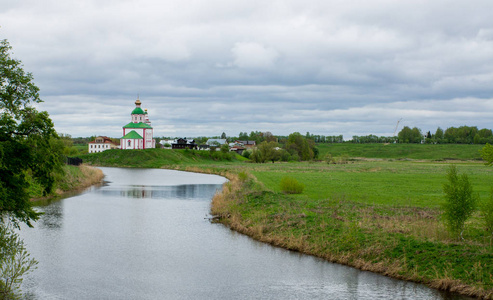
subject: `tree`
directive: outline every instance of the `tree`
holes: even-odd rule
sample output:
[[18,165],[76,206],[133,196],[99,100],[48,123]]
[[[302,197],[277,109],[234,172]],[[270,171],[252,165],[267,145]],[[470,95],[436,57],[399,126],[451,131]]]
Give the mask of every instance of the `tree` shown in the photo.
[[248,136],[247,132],[240,132],[239,135],[239,140],[248,140]]
[[420,143],[422,139],[422,135],[420,131],[417,127],[411,128],[407,126],[405,126],[398,134],[399,142],[402,143]]
[[478,200],[478,195],[473,193],[473,189],[466,174],[458,175],[456,165],[451,165],[447,173],[448,183],[444,184],[443,188],[445,195],[445,203],[442,205],[444,210],[443,215],[445,223],[450,232],[455,236],[462,236],[465,222],[473,213],[475,211]]
[[304,138],[299,132],[294,132],[288,136],[288,139],[285,148],[294,158],[296,153],[297,158],[305,161],[310,160],[314,158],[314,150],[315,144],[313,140]]
[[61,172],[62,158],[62,149],[56,149],[54,141],[58,139],[51,120],[47,112],[39,112],[31,105],[42,102],[39,97],[38,88],[33,82],[33,77],[31,73],[25,73],[20,61],[10,57],[11,46],[4,39],[0,43],[0,175],[0,215],[9,217],[16,227],[19,221],[31,226],[30,221],[36,220],[39,214],[32,209],[27,190],[29,185],[27,177],[31,177],[43,187],[44,194],[50,193],[54,185],[56,172]]
[[226,139],[227,137],[225,132],[224,131],[221,135],[221,139]]
[[11,224],[1,224],[0,229],[0,299],[16,299],[16,296],[19,292],[22,281],[22,276],[28,273],[35,268],[38,263],[35,259],[31,258],[24,245],[23,241],[21,240]]
[[482,159],[487,162],[485,164],[490,166],[493,165],[493,146],[488,143],[480,150],[480,151]]
[[278,143],[265,141],[261,143],[260,143],[256,149],[254,149],[249,157],[251,160],[257,163],[263,163],[267,161],[272,161],[273,163],[281,158],[281,154],[280,151],[276,150],[277,144]]
[[435,133],[435,140],[437,143],[441,143],[444,137],[444,133],[442,128],[438,127]]
[[263,138],[264,136],[265,141],[270,142],[277,142],[277,138],[270,132],[268,131],[263,133]]

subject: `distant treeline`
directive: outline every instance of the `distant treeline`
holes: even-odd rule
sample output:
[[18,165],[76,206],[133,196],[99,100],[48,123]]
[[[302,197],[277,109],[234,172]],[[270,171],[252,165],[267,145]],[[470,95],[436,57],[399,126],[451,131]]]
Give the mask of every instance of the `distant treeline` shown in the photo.
[[[445,131],[439,127],[437,129],[434,133],[428,132],[423,134],[421,130],[416,127],[412,128],[405,126],[398,134],[397,136],[379,136],[374,135],[360,136],[353,136],[351,140],[347,141],[353,143],[417,143],[444,144],[487,144],[485,143],[493,144],[493,133],[491,129],[479,129],[475,126],[448,127]],[[334,136],[310,135],[310,138],[314,140],[317,143],[340,143],[344,142],[342,136]]]
[[491,129],[478,129],[476,126],[472,127],[468,126],[452,127],[446,129],[445,131],[439,127],[434,134],[429,131],[425,134],[422,134],[418,128],[414,127],[412,129],[406,126],[398,133],[398,142],[403,143],[432,143],[443,144],[447,143],[460,144],[480,144],[493,143],[493,133]]
[[[445,131],[439,127],[434,133],[429,131],[424,133],[417,127],[410,128],[406,126],[395,136],[377,136],[372,134],[363,136],[352,136],[351,140],[345,141],[342,135],[318,135],[307,133],[303,137],[317,143],[409,143],[454,144],[493,144],[493,133],[491,129],[479,129],[475,126],[448,127]],[[237,140],[250,141],[255,141],[257,145],[263,142],[276,142],[282,145],[288,144],[289,136],[275,135],[270,132],[251,131],[249,134],[246,132],[240,132],[238,136],[227,136],[225,132],[218,136],[207,137],[203,136],[193,138],[197,144],[204,144],[210,138],[220,138],[225,139],[229,142],[233,142]],[[80,137],[71,139],[74,145],[87,145],[88,142],[94,140],[95,136],[86,138]],[[154,137],[157,141],[156,145],[159,146],[159,141],[163,139],[173,139],[173,137]],[[70,139],[69,134],[61,137]],[[113,140],[118,143],[118,138]]]

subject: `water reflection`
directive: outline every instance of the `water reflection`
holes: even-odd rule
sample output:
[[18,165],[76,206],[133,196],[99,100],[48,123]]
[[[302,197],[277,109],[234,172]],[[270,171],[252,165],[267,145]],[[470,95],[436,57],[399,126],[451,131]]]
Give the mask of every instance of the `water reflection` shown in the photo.
[[42,209],[44,214],[41,218],[35,225],[43,229],[51,230],[60,229],[63,224],[63,201],[58,201],[50,204]]
[[33,229],[22,228],[21,234],[30,252],[40,263],[38,269],[24,280],[24,288],[29,294],[29,299],[431,299],[442,300],[455,298],[447,294],[416,284],[400,281],[338,265],[254,241],[219,224],[212,224],[205,218],[208,214],[210,199],[224,181],[222,177],[164,170],[139,170],[103,168],[110,184],[40,208],[45,213]]
[[214,194],[219,188],[217,184],[200,184],[202,185],[194,184],[189,185],[167,186],[147,186],[143,185],[135,186],[113,187],[109,186],[96,192],[98,194],[112,197],[119,196],[125,198],[139,198],[168,199],[195,200],[200,200],[211,201],[209,195]]

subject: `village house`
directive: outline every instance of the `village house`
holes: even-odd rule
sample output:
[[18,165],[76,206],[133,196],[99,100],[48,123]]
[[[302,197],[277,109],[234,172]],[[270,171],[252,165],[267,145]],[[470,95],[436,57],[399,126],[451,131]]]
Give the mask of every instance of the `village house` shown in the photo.
[[162,148],[167,149],[172,149],[172,144],[177,142],[175,141],[177,140],[166,139],[164,139],[158,142],[162,145]]
[[147,109],[144,111],[141,107],[141,102],[138,98],[135,103],[136,107],[131,113],[131,122],[123,126],[123,136],[120,141],[121,141],[120,146],[121,149],[144,149],[155,148],[155,141],[153,138],[153,129],[150,121],[148,115]]
[[197,147],[197,145],[194,140],[188,140],[185,138],[180,138],[176,140],[171,144],[173,150],[174,149],[196,149]]
[[95,140],[88,143],[88,153],[95,153],[100,152],[111,149],[119,149],[119,145],[115,143],[109,138],[105,136],[99,136],[95,138]]
[[256,147],[256,143],[255,141],[241,140],[237,140],[233,143],[243,146],[246,149],[252,149]]
[[243,154],[243,153],[246,149],[243,145],[235,142],[229,144],[230,150],[230,151],[235,152],[241,155]]

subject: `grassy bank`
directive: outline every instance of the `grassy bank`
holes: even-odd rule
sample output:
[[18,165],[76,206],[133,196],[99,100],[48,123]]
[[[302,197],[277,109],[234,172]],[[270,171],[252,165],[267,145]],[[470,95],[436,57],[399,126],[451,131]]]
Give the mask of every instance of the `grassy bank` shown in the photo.
[[152,168],[167,168],[172,169],[195,165],[213,166],[222,163],[230,164],[245,161],[246,159],[234,153],[223,153],[219,151],[212,152],[208,151],[188,150],[146,149],[148,150],[134,150],[130,151],[110,150],[98,153],[81,155],[79,157],[83,159],[84,163],[100,166],[115,167],[129,167]]
[[[427,160],[418,156],[419,161],[392,159],[372,161],[356,160],[344,165],[331,165],[321,162],[251,164],[236,159],[224,160],[201,156],[191,152],[156,149],[147,153],[136,151],[121,151],[105,157],[103,153],[90,156],[85,160],[97,165],[166,168],[213,173],[227,176],[231,181],[224,186],[222,193],[215,196],[212,203],[212,211],[219,221],[238,231],[274,245],[318,256],[336,262],[402,279],[425,283],[432,287],[493,300],[493,239],[484,229],[478,212],[467,223],[464,239],[459,241],[449,235],[442,223],[440,206],[443,202],[442,187],[449,164],[434,157]],[[459,173],[467,173],[474,188],[483,198],[487,197],[493,181],[493,169],[476,162],[456,161]],[[305,189],[301,195],[286,195],[280,192],[279,183],[286,174],[305,184]],[[460,147],[451,152],[445,151],[450,156],[467,157],[466,153],[478,151],[472,147]]]
[[[445,180],[443,171],[448,164],[400,162],[357,162],[346,166],[330,166],[314,163],[253,166],[249,172],[249,179],[240,180],[237,176],[223,188],[223,193],[214,197],[212,204],[212,212],[219,216],[219,220],[236,230],[274,245],[314,255],[336,262],[379,273],[396,278],[425,283],[432,287],[489,299],[493,299],[493,251],[492,236],[484,230],[479,213],[475,214],[468,223],[464,236],[464,240],[460,241],[449,235],[441,220],[440,204],[444,201],[441,187]],[[466,171],[477,189],[486,195],[493,178],[492,170],[480,164],[463,164],[458,167],[461,172]],[[284,195],[279,190],[280,178],[286,175],[295,178],[306,185],[302,195]]]
[[88,166],[82,165],[78,166],[63,165],[63,174],[61,174],[56,178],[55,189],[55,193],[47,196],[43,196],[41,186],[35,182],[30,182],[30,194],[33,201],[38,201],[56,196],[77,192],[91,186],[102,182],[104,175],[101,170]]

